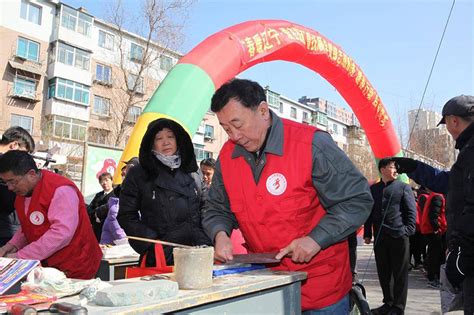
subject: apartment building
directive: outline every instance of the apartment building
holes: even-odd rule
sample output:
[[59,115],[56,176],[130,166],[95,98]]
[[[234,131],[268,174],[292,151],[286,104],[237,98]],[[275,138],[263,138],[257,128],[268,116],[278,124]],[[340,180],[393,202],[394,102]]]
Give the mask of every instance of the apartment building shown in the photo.
[[441,120],[442,116],[440,113],[433,111],[425,109],[416,109],[408,111],[408,116],[409,130],[418,131],[423,130],[432,129],[436,128],[439,121]]
[[314,111],[314,122],[317,127],[330,133],[338,146],[345,151],[347,151],[349,146],[348,137],[348,127],[351,126],[361,127],[356,117],[353,113],[338,105],[322,98],[317,97],[315,98],[308,98],[306,95],[297,100],[301,103],[312,107]]
[[409,133],[410,137],[409,144],[409,149],[430,159],[437,161],[446,168],[448,168],[456,161],[457,153],[454,147],[455,143],[452,137],[448,132],[445,125],[436,126],[443,116],[440,113],[425,109],[411,110],[408,113]]
[[59,154],[67,158],[66,172],[78,183],[81,178],[85,143],[94,143],[119,148],[123,148],[136,121],[153,92],[180,57],[179,53],[167,49],[138,35],[122,30],[91,15],[83,8],[76,9],[58,1],[19,0],[0,2],[0,32],[2,36],[2,45],[0,49],[0,65],[5,66],[0,85],[0,97],[2,102],[0,106],[0,133],[11,126],[19,125],[30,131],[39,145],[39,149],[59,148]]

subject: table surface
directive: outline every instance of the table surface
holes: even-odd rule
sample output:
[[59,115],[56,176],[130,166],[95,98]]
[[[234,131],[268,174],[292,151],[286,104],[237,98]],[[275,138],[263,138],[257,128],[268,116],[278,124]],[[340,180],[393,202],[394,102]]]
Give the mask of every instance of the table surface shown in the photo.
[[110,264],[129,263],[139,262],[139,256],[132,255],[134,256],[126,256],[107,258],[102,258],[102,261],[105,261],[109,263]]
[[[157,313],[170,312],[197,306],[230,298],[241,296],[246,294],[289,284],[306,279],[306,272],[298,272],[276,271],[268,269],[263,269],[242,273],[223,276],[214,278],[212,287],[200,290],[179,290],[178,295],[174,297],[156,301],[151,301],[143,304],[119,307],[110,307],[98,306],[92,303],[85,305],[89,314],[110,314],[145,313],[150,312]],[[136,283],[138,287],[144,281],[137,278],[109,282],[114,285],[119,285],[122,283]],[[60,300],[75,304],[79,304],[79,298],[76,296]],[[169,274],[172,280],[174,274]]]

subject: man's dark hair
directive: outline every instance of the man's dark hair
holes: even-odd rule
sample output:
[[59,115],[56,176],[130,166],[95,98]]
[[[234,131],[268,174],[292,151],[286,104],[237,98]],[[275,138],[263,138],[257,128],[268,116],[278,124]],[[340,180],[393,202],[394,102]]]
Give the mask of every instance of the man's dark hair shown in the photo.
[[211,168],[215,169],[216,165],[216,160],[212,158],[208,158],[203,160],[200,162],[200,167],[205,166],[211,167]]
[[379,170],[394,162],[391,158],[384,158],[380,160],[378,164],[378,168]]
[[232,99],[241,103],[245,107],[255,110],[262,101],[266,101],[266,97],[264,89],[256,82],[250,80],[234,78],[221,86],[214,94],[211,101],[211,110],[214,112],[218,112]]
[[105,179],[109,178],[109,179],[113,180],[113,178],[111,174],[107,172],[103,172],[105,173],[100,174],[98,178],[99,182],[100,182]]
[[5,173],[11,171],[15,175],[24,175],[32,169],[36,172],[39,172],[35,161],[32,156],[28,153],[24,151],[16,150],[12,150],[7,152],[0,156],[0,173]]
[[23,128],[18,126],[14,126],[7,129],[3,134],[0,140],[0,144],[6,145],[12,142],[17,141],[21,147],[24,147],[31,154],[35,149],[35,143],[31,135]]

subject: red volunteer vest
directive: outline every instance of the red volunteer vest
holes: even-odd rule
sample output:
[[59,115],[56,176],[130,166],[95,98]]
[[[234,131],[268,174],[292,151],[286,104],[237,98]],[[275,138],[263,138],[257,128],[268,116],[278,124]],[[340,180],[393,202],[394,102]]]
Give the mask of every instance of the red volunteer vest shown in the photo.
[[423,209],[424,208],[420,207],[420,201],[423,197],[425,200],[425,205],[428,198],[428,194],[421,194],[418,196],[418,200],[416,204],[416,211],[417,209],[416,216],[416,231],[419,232],[420,232],[420,227],[423,214]]
[[[74,184],[74,183],[64,177],[48,171],[42,170],[42,178],[38,183],[34,189],[29,208],[25,213],[24,205],[25,197],[17,196],[15,202],[15,206],[21,225],[22,230],[28,242],[31,243],[37,240],[45,234],[50,229],[50,223],[48,220],[48,210],[55,191],[59,186],[72,186],[76,192],[79,199],[79,217],[77,229],[70,243],[42,262],[43,265],[56,268],[62,271],[69,278],[86,279],[90,279],[94,278],[98,270],[102,254],[101,250],[95,237],[92,229],[82,195]],[[76,209],[70,209],[72,212]]]
[[[224,146],[219,155],[225,188],[229,198],[231,208],[236,217],[250,253],[276,252],[290,244],[294,240],[308,235],[326,213],[320,202],[312,182],[312,141],[316,128],[282,119],[284,127],[283,157],[272,154],[266,154],[266,164],[261,174],[258,184],[256,184],[250,167],[242,156],[232,159],[232,155],[235,145],[229,140]],[[284,258],[276,270],[305,271],[309,276],[302,286],[302,310],[322,308],[336,303],[348,293],[351,288],[352,277],[349,262],[347,241],[343,241],[320,251],[309,263],[295,264],[289,258]]]
[[420,229],[422,234],[428,234],[435,233],[429,219],[430,207],[431,202],[434,196],[442,196],[442,206],[440,214],[438,218],[439,230],[439,234],[444,234],[447,229],[447,223],[445,213],[445,200],[444,195],[432,192],[428,196],[424,206]]

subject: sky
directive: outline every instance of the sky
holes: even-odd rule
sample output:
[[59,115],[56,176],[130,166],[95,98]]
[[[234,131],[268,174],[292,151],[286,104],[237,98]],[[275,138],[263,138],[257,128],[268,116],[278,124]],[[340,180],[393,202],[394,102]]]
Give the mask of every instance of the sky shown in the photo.
[[[196,0],[191,7],[186,21],[184,42],[179,51],[185,54],[209,36],[227,27],[250,20],[271,19],[286,20],[315,30],[342,48],[361,68],[380,96],[397,130],[407,132],[407,110],[417,109],[420,103],[453,0],[366,0],[362,1],[342,0],[247,0],[240,1],[211,0]],[[454,7],[426,93],[422,107],[440,112],[447,100],[459,94],[474,94],[474,0],[456,0]],[[332,86],[315,72],[297,64],[280,61],[259,64],[242,73],[240,77],[254,80],[287,97],[296,100],[302,96],[323,98],[349,109],[346,102]],[[62,0],[73,7],[84,6],[94,16],[104,19],[107,0]],[[128,8],[133,9],[137,0],[123,0]]]

